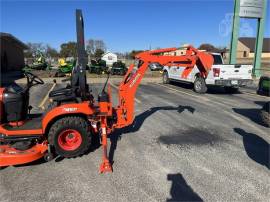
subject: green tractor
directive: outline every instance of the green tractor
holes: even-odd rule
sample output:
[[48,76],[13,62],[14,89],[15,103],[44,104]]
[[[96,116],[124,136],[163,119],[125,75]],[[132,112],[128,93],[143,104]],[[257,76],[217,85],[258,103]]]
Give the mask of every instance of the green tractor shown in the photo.
[[125,75],[127,71],[126,65],[122,62],[120,61],[116,62],[114,62],[111,69],[111,74],[114,75]]
[[257,93],[260,95],[265,95],[270,96],[270,77],[262,76],[260,79],[258,88]]
[[59,65],[58,68],[57,72],[55,73],[55,77],[63,77],[67,75],[70,75],[74,66],[76,65],[76,60],[75,60],[71,62],[66,62],[65,59],[62,58],[58,60]]
[[49,69],[49,66],[45,59],[45,57],[41,51],[38,51],[37,53],[34,61],[33,64],[29,65],[26,65],[23,70],[24,71],[40,70],[45,70]]
[[90,72],[88,73],[92,73],[100,75],[100,74],[104,74],[108,71],[108,67],[106,65],[106,61],[100,59],[98,60],[91,60],[91,64],[88,71]]
[[[262,76],[260,79],[258,88],[257,93],[260,95],[270,96],[270,77]],[[268,127],[270,127],[270,103],[268,100],[263,106],[260,112],[260,116],[263,123]]]

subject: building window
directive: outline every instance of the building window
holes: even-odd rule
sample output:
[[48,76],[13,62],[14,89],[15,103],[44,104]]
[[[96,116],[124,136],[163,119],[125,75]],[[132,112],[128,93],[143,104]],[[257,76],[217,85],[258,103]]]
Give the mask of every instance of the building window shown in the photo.
[[243,57],[247,57],[247,51],[244,51],[243,56]]

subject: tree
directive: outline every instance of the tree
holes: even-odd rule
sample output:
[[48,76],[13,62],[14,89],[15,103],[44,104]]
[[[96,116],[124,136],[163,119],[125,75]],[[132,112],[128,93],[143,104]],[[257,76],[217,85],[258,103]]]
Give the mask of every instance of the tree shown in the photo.
[[86,43],[86,51],[88,54],[92,56],[93,54],[94,56],[95,50],[95,41],[93,39],[89,39]]
[[24,56],[27,58],[31,58],[36,56],[34,55],[38,55],[39,52],[44,53],[45,51],[45,46],[41,43],[32,43],[28,42],[27,44],[28,48],[24,53]]
[[46,47],[45,53],[47,57],[55,58],[59,56],[59,54],[57,50],[53,48],[48,45]]
[[114,53],[116,54],[118,59],[120,60],[121,59],[126,59],[126,53],[116,52]]
[[77,57],[77,43],[75,42],[67,42],[69,43],[65,43],[61,44],[60,56],[63,57],[75,57],[73,58]]
[[95,56],[96,60],[101,59],[101,58],[104,53],[105,52],[101,49],[96,49],[96,50],[94,54],[94,58]]
[[103,40],[101,40],[89,39],[86,43],[86,49],[87,53],[91,56],[94,56],[97,50],[98,49],[102,50],[104,53],[106,50],[106,46]]
[[220,50],[214,46],[210,44],[205,43],[207,44],[202,44],[197,48],[201,50],[206,50],[208,52],[217,52]]
[[129,57],[133,59],[135,59],[135,56],[139,53],[144,51],[142,50],[133,50],[129,53]]
[[104,51],[105,52],[106,51],[106,47],[104,41],[102,40],[96,40],[95,42],[95,46],[96,50],[99,49]]

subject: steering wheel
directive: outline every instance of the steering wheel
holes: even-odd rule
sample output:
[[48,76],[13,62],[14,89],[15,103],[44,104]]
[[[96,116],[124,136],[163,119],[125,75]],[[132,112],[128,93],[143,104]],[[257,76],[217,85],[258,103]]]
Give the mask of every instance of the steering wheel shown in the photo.
[[27,82],[28,88],[33,87],[31,86],[40,85],[38,84],[43,85],[44,83],[44,81],[42,79],[35,75],[29,72],[24,72],[25,77],[27,78]]

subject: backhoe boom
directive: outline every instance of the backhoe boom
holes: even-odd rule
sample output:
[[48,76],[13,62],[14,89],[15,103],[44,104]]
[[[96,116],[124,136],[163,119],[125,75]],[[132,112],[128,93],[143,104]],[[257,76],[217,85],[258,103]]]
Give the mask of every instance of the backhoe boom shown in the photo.
[[169,48],[143,52],[136,55],[135,60],[135,64],[130,65],[129,69],[119,87],[119,104],[116,110],[117,115],[117,119],[116,128],[121,128],[132,124],[134,117],[134,100],[137,89],[144,75],[147,70],[150,63],[158,63],[164,66],[178,66],[184,68],[183,76],[187,77],[193,68],[197,67],[199,70],[202,77],[206,78],[213,64],[213,57],[209,54],[205,52],[200,51],[191,46],[188,46],[185,55],[178,56],[162,55],[162,53],[171,52],[177,50],[177,48]]

